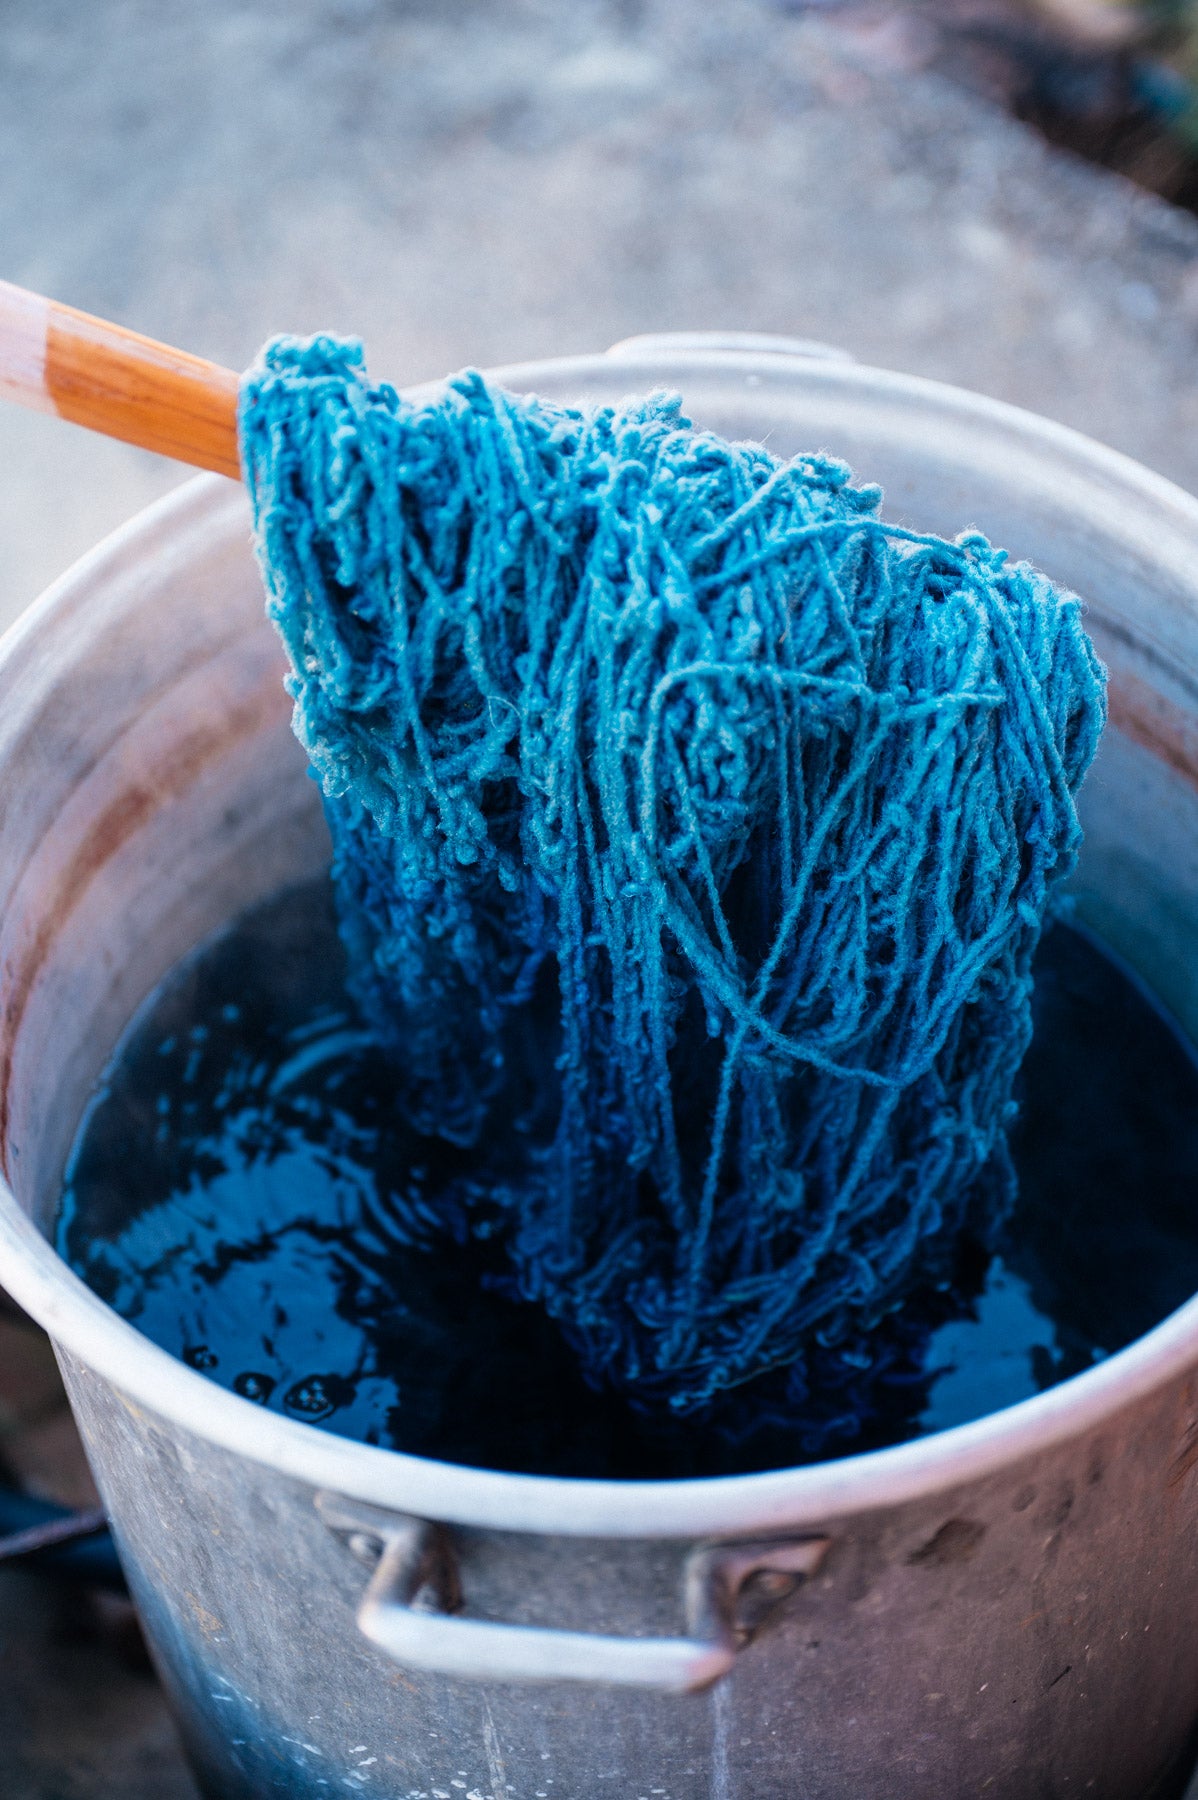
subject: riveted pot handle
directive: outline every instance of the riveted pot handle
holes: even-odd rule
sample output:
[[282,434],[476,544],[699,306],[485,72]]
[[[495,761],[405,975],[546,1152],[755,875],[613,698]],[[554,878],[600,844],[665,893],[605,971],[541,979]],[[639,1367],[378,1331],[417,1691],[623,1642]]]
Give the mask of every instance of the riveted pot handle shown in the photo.
[[450,1535],[439,1525],[320,1493],[315,1504],[324,1521],[373,1572],[357,1612],[358,1627],[373,1644],[407,1666],[465,1678],[519,1682],[578,1681],[677,1694],[703,1691],[729,1672],[737,1654],[802,1578],[814,1573],[826,1552],[828,1539],[811,1538],[706,1546],[692,1552],[685,1566],[685,1603],[690,1636],[676,1638],[624,1637],[533,1627],[453,1616],[463,1604]]

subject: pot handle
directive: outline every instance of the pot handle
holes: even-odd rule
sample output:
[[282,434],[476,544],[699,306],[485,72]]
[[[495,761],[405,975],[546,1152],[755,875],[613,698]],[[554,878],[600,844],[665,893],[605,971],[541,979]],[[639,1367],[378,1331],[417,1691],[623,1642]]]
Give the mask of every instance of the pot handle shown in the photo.
[[453,1617],[462,1604],[453,1545],[444,1526],[320,1492],[315,1505],[324,1522],[373,1573],[358,1608],[357,1622],[365,1638],[406,1666],[469,1679],[525,1682],[580,1681],[674,1694],[700,1692],[729,1673],[737,1654],[800,1583],[819,1569],[829,1542],[819,1537],[699,1546],[685,1561],[685,1604],[690,1636],[680,1638],[622,1637]]

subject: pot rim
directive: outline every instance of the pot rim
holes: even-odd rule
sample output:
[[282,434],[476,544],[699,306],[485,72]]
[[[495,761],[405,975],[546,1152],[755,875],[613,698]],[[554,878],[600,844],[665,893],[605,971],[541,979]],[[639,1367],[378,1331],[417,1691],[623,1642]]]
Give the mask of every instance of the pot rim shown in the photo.
[[[734,1476],[646,1481],[617,1481],[510,1473],[441,1462],[351,1440],[261,1408],[191,1369],[148,1339],[103,1303],[61,1259],[0,1180],[0,1278],[15,1300],[74,1358],[115,1387],[131,1405],[156,1413],[233,1453],[267,1465],[305,1484],[420,1517],[501,1530],[603,1538],[728,1536],[814,1525],[847,1513],[879,1509],[955,1488],[1093,1428],[1198,1363],[1198,1295],[1130,1345],[1050,1390],[973,1421],[902,1444],[817,1464]],[[839,360],[824,361],[705,349],[700,366],[761,383],[782,378],[856,390],[859,399],[882,395],[926,422],[929,412],[979,430],[1080,481],[1121,496],[1142,533],[1145,513],[1170,515],[1173,529],[1198,544],[1198,499],[1132,460],[1072,430],[1021,409],[950,385]],[[200,476],[185,482],[131,519],[67,571],[0,639],[0,680],[50,618],[75,606],[111,563],[125,563],[139,545],[227,506],[231,487],[221,476]],[[611,370],[613,364],[681,382],[699,367],[696,351],[672,356],[639,351],[634,341],[611,357],[589,356],[510,366],[490,374],[516,390]],[[422,398],[440,383],[408,390]]]

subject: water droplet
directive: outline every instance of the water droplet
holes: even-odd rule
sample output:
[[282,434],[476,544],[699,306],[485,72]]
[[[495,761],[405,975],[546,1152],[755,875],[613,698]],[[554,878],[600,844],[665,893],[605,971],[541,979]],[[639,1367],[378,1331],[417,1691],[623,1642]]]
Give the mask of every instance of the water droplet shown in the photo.
[[232,1384],[234,1391],[243,1397],[256,1403],[264,1405],[268,1403],[277,1384],[274,1378],[262,1373],[253,1371],[243,1371],[235,1377]]
[[323,1418],[353,1400],[355,1389],[353,1383],[341,1376],[312,1374],[295,1383],[284,1396],[284,1404],[291,1411],[313,1420]]

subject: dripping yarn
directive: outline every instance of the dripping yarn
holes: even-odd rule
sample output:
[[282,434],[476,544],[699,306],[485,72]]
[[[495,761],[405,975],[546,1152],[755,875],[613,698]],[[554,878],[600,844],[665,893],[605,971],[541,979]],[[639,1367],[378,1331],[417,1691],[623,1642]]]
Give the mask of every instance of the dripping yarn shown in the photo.
[[357,343],[276,338],[242,384],[242,451],[271,614],[290,656],[295,726],[324,792],[341,922],[359,1002],[396,1051],[400,1104],[420,1130],[467,1147],[522,1129],[530,1151],[519,1178],[481,1182],[459,1227],[500,1241],[517,1291],[555,1316],[593,1379],[615,1383],[641,1403],[691,1411],[768,1370],[787,1367],[801,1391],[828,1356],[860,1368],[868,1339],[918,1281],[947,1281],[961,1231],[991,1232],[1009,1206],[1012,1087],[1030,1035],[1031,965],[1052,889],[1073,867],[1080,836],[1074,798],[1104,724],[1104,678],[1074,597],[969,533],[953,543],[884,523],[879,492],[824,455],[789,460],[695,429],[669,394],[589,411],[501,392],[470,371],[419,406],[366,379]]

